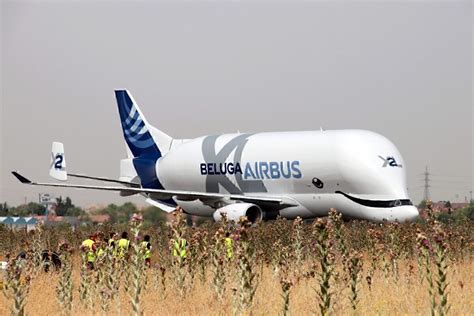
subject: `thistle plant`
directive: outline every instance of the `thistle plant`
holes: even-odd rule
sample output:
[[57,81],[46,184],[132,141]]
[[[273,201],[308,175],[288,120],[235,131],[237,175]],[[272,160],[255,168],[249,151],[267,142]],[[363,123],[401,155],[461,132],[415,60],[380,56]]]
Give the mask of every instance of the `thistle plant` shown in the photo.
[[63,249],[60,256],[62,264],[61,267],[58,286],[56,290],[57,294],[57,299],[60,306],[64,314],[70,314],[72,309],[73,293],[72,270],[72,262],[71,257],[67,249]]
[[448,284],[447,279],[447,272],[448,268],[447,259],[447,252],[448,246],[445,241],[446,234],[439,223],[435,223],[435,234],[434,238],[435,242],[435,263],[437,271],[437,277],[436,281],[438,298],[438,315],[442,316],[447,314],[450,308],[448,304],[448,295],[447,288]]
[[291,250],[290,246],[283,246],[280,240],[277,240],[274,245],[274,248],[281,248],[280,254],[281,253],[279,264],[279,281],[282,293],[283,304],[281,314],[285,316],[289,314],[290,300],[290,295],[292,287],[295,285],[298,279],[298,272],[294,268],[292,264],[295,260],[296,256]]
[[188,281],[185,286],[186,286],[186,292],[191,291],[194,286],[195,277],[197,272],[199,268],[199,259],[200,255],[199,251],[201,240],[201,235],[199,231],[193,228],[193,232],[189,241],[189,250],[186,254],[187,268]]
[[108,245],[106,249],[105,259],[104,266],[106,273],[107,277],[106,288],[110,293],[111,299],[115,299],[119,297],[120,283],[120,278],[118,274],[118,271],[114,256],[114,248],[112,245]]
[[351,289],[350,302],[351,306],[354,311],[356,310],[358,302],[358,295],[360,279],[360,274],[362,270],[362,255],[359,253],[354,251],[349,254],[348,259],[348,271],[350,279],[350,291]]
[[[420,244],[418,244],[417,247],[417,267],[420,285],[421,283],[422,285],[425,278],[424,271],[424,254],[423,252]],[[417,236],[420,237],[424,237],[419,229],[418,231],[417,229]],[[417,243],[421,243],[420,242],[417,237]]]
[[333,226],[334,238],[336,242],[337,240],[337,248],[341,254],[342,255],[343,263],[345,264],[349,254],[349,252],[345,242],[344,227],[344,225],[342,219],[342,214],[337,212],[335,208],[331,208],[329,212],[329,219],[330,219]]
[[199,278],[201,283],[204,284],[206,281],[206,272],[210,255],[209,244],[209,235],[207,230],[200,230],[202,231],[198,231],[199,235],[198,237],[200,241],[197,245],[197,250],[196,248],[197,256],[197,263],[199,271]]
[[92,278],[92,273],[88,270],[87,265],[87,253],[82,251],[81,256],[80,277],[79,296],[81,303],[87,308],[93,308],[90,304],[92,300],[93,295],[92,294],[93,289]]
[[[279,216],[274,223],[274,240],[279,240],[281,244],[289,244],[292,240],[285,240],[285,236],[292,237],[292,235],[287,234],[288,229],[287,224],[287,220]],[[278,277],[280,268],[279,264],[281,260],[281,247],[274,247],[271,256],[271,261],[273,273],[273,277]]]
[[303,263],[303,247],[304,249],[303,242],[303,221],[301,217],[297,217],[293,222],[292,240],[293,242],[293,249],[295,257],[294,263],[294,269],[297,270],[302,269]]
[[132,243],[132,253],[130,265],[132,286],[129,296],[130,296],[133,315],[142,315],[143,313],[140,306],[140,301],[142,289],[143,289],[144,277],[147,277],[144,273],[145,266],[144,253],[144,249],[140,246],[139,242],[140,238],[140,228],[143,220],[142,215],[134,214],[131,219],[131,224],[132,226],[131,231],[134,237],[134,243]]
[[97,265],[97,270],[99,287],[99,295],[101,303],[100,305],[102,310],[104,314],[107,314],[109,311],[110,302],[116,299],[118,295],[119,285],[119,278],[117,274],[117,270],[115,268],[113,253],[113,247],[109,245],[105,249],[104,254]]
[[328,315],[331,307],[331,296],[330,285],[333,272],[333,263],[334,257],[332,253],[332,247],[329,235],[329,230],[328,223],[319,217],[313,224],[313,233],[317,241],[316,248],[319,258],[319,263],[321,271],[319,273],[319,291],[317,291],[320,300],[319,305],[320,311],[322,315]]
[[44,249],[43,238],[43,229],[44,229],[43,225],[39,224],[38,224],[34,232],[34,234],[32,240],[32,261],[34,265],[35,269],[35,275],[40,271],[43,263],[42,258],[42,253]]
[[431,269],[431,261],[430,256],[431,258],[432,249],[431,245],[427,237],[423,233],[418,233],[417,238],[418,245],[423,257],[423,261],[422,264],[425,271],[425,277],[427,281],[428,285],[428,291],[430,299],[430,312],[432,316],[434,316],[436,309],[437,305],[436,300],[436,295],[434,285],[433,275]]
[[131,279],[132,277],[131,266],[128,261],[128,259],[126,262],[125,258],[121,258],[120,260],[119,258],[119,265],[121,270],[123,274],[124,280],[123,284],[125,293],[129,294],[131,290],[132,283]]
[[282,247],[279,247],[282,243],[281,239],[277,239],[274,244],[272,248],[271,262],[272,266],[273,277],[276,278],[279,276],[281,267],[279,263],[281,262],[283,253],[282,252]]
[[370,256],[371,262],[370,266],[367,272],[366,280],[368,285],[370,291],[374,275],[379,265],[379,261],[384,261],[383,256],[384,258],[384,248],[382,240],[382,235],[381,231],[373,228],[369,228],[367,232],[368,239],[366,244]]
[[239,226],[236,233],[237,235],[237,249],[236,253],[237,253],[236,259],[238,283],[238,299],[236,300],[238,304],[236,307],[242,312],[248,310],[252,305],[254,296],[258,286],[258,277],[257,273],[258,269],[255,269],[256,257],[252,242],[250,241],[249,230],[252,224],[246,217],[242,217],[239,221]]
[[[330,237],[339,253],[342,260],[342,265],[347,273],[343,275],[343,280],[344,282],[348,281],[350,277],[349,272],[349,261],[348,263],[349,252],[345,242],[345,236],[344,227],[342,219],[342,214],[337,212],[335,208],[331,208],[328,214],[329,219],[332,229],[332,233]],[[340,273],[335,269],[333,276],[336,282],[339,281]]]
[[107,289],[106,282],[107,284],[107,278],[103,261],[99,262],[101,263],[96,262],[95,271],[96,272],[97,290],[100,301],[100,307],[105,315],[109,309],[109,305],[110,293]]
[[164,299],[166,298],[166,266],[157,264],[152,270],[152,272],[154,279],[154,289],[159,290],[161,298]]
[[186,269],[187,246],[187,242],[185,238],[186,230],[186,221],[183,212],[180,208],[176,208],[178,209],[173,213],[173,220],[171,224],[171,231],[172,237],[170,240],[170,245],[169,245],[172,257],[172,271],[180,296],[183,297],[186,291],[185,285],[187,272]]
[[216,297],[219,301],[222,301],[225,289],[226,277],[226,256],[224,240],[225,233],[222,225],[216,232],[214,236],[214,240],[211,257],[211,265],[212,283],[213,287]]
[[30,286],[31,278],[30,274],[34,267],[24,259],[19,258],[17,259],[12,259],[9,263],[8,267],[5,273],[5,282],[2,290],[6,299],[13,299],[13,305],[10,307],[11,315],[20,316],[25,315],[25,302]]
[[[434,242],[430,242],[430,239],[425,235],[419,231],[417,235],[417,244],[423,256],[423,265],[425,272],[425,277],[427,281],[430,300],[430,311],[431,315],[446,315],[451,307],[448,304],[448,293],[447,288],[448,284],[447,279],[448,261],[447,252],[448,246],[446,242],[446,236],[447,236],[440,223],[434,220],[430,220],[433,230],[433,236]],[[436,268],[436,276],[432,271],[432,255],[434,258],[434,264]],[[431,206],[429,205],[428,209],[431,210]]]

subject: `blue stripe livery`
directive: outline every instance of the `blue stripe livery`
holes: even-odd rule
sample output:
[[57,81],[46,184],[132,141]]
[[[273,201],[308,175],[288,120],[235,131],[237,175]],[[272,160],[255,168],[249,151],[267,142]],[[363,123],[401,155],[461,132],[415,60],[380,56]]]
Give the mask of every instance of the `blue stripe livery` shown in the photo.
[[162,156],[160,151],[147,127],[135,105],[126,90],[117,90],[115,93],[117,101],[124,137],[134,157],[145,157],[149,159],[157,160]]
[[126,90],[117,90],[115,91],[124,137],[128,146],[134,157],[133,162],[134,167],[140,179],[143,188],[164,189],[158,178],[156,171],[156,162],[162,155],[149,130],[139,111]]

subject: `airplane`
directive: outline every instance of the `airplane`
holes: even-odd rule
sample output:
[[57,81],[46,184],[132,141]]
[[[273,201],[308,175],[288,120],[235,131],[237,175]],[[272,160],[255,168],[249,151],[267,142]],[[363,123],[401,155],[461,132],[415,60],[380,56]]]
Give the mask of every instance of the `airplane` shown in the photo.
[[179,205],[187,214],[211,217],[216,221],[220,221],[224,212],[229,220],[237,221],[241,216],[246,216],[250,221],[271,220],[279,216],[290,219],[298,217],[305,219],[326,216],[331,208],[335,208],[344,218],[376,221],[413,221],[420,215],[408,196],[406,180],[405,163],[397,148],[386,138],[376,133],[364,130],[331,130],[225,134],[204,136],[192,139],[175,139],[154,127],[148,122],[130,93],[126,90],[115,91],[123,135],[126,143],[127,158],[120,161],[120,176],[118,180],[109,178],[67,173],[63,144],[58,142],[53,143],[53,152],[50,175],[57,180],[66,181],[68,176],[114,183],[109,186],[33,182],[14,170],[12,174],[24,184],[57,187],[117,191],[123,196],[140,194],[151,204],[166,212],[173,212]]

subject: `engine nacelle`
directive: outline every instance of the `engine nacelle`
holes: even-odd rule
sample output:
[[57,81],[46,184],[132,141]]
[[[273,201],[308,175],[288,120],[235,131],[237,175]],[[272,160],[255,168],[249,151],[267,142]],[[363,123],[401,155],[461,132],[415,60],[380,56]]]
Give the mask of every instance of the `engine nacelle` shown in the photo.
[[238,221],[241,216],[246,216],[249,221],[253,223],[262,220],[263,215],[260,207],[254,204],[246,203],[236,203],[230,204],[225,206],[218,209],[213,213],[213,217],[216,222],[219,222],[222,218],[221,214],[224,213],[227,215],[227,219],[231,221]]

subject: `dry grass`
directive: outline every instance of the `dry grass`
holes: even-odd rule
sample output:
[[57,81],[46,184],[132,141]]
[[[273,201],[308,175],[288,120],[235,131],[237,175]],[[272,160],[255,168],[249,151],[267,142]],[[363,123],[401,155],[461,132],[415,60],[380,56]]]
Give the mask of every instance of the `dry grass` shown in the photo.
[[[181,212],[176,212],[172,223],[139,231],[140,223],[136,220],[131,223],[133,235],[130,261],[124,266],[114,263],[110,247],[98,263],[92,277],[81,278],[81,251],[78,246],[90,233],[90,227],[72,231],[68,228],[50,228],[32,233],[0,229],[0,253],[4,255],[18,253],[19,249],[29,249],[25,265],[10,265],[11,268],[25,266],[24,270],[9,269],[5,279],[10,288],[5,294],[16,293],[17,300],[26,296],[16,291],[20,280],[31,280],[26,299],[25,313],[31,315],[55,315],[60,313],[79,315],[105,314],[100,304],[101,299],[110,305],[107,314],[130,315],[212,315],[244,314],[265,315],[287,314],[300,315],[326,313],[334,314],[381,315],[445,315],[447,310],[451,315],[474,315],[474,285],[472,280],[474,273],[474,222],[443,224],[430,219],[425,222],[412,224],[352,222],[343,223],[336,211],[331,211],[328,219],[318,219],[308,226],[297,220],[293,223],[282,219],[252,227],[244,217],[237,223],[222,223],[190,228],[185,225]],[[57,297],[60,272],[35,273],[34,264],[37,250],[43,245],[64,254],[71,253],[72,263],[72,276],[63,270],[61,284],[73,284],[72,312],[61,310]],[[143,234],[150,234],[153,246],[152,268],[145,268],[142,251],[139,247]],[[216,273],[225,273],[225,289],[221,301],[216,297]],[[0,297],[0,315],[8,315],[13,301],[11,295]],[[227,257],[228,250],[223,242],[227,232],[232,234],[233,256],[230,262]],[[173,251],[177,240],[186,240],[186,259],[182,260],[183,251]],[[79,288],[82,283],[90,290],[92,297],[86,295],[81,302]],[[122,230],[127,227],[100,227],[105,235]],[[85,279],[94,282],[101,280],[101,286],[91,289]],[[354,258],[361,258],[362,270],[354,269]],[[166,271],[165,291],[160,276]],[[114,299],[116,288],[120,288],[119,299]],[[59,294],[64,295],[69,287],[63,286]],[[284,305],[285,299],[290,289],[289,304]],[[205,271],[204,282],[200,279],[201,271]],[[355,283],[358,291],[350,292]],[[357,304],[350,304],[355,296]],[[131,296],[136,309],[132,309]],[[11,255],[10,263],[16,262]],[[432,280],[431,287],[427,280]]]
[[[364,315],[405,315],[428,314],[430,309],[426,283],[420,284],[415,262],[407,261],[400,261],[400,278],[397,282],[390,276],[386,280],[378,270],[372,282],[372,290],[369,290],[366,282],[362,280],[357,314]],[[143,296],[142,305],[145,315],[168,315],[172,314],[191,315],[213,315],[232,314],[232,298],[228,288],[222,303],[218,303],[214,298],[214,294],[209,274],[205,285],[197,281],[193,289],[182,300],[177,296],[178,290],[172,287],[174,283],[168,280],[165,300],[159,291],[154,289],[150,273],[147,274],[150,280]],[[474,286],[472,279],[474,272],[474,263],[466,261],[451,265],[449,272],[449,303],[451,307],[450,314],[455,315],[474,315]],[[43,273],[33,280],[26,304],[26,314],[31,315],[60,315],[60,310],[56,297],[56,286],[58,282],[58,273]],[[281,292],[278,279],[273,277],[270,269],[265,267],[264,272],[255,297],[252,313],[257,315],[266,314],[276,315],[280,313],[282,306]],[[294,315],[318,313],[318,299],[315,290],[318,282],[314,277],[300,282],[292,289],[290,301],[290,313]],[[349,300],[349,292],[348,287],[342,288],[343,282],[338,282],[334,291],[333,308],[334,314],[353,314]],[[79,282],[79,263],[76,257],[73,274],[74,290],[74,296],[72,313],[76,315],[90,315],[94,314],[91,310],[87,310],[80,304],[77,290]],[[121,314],[128,315],[132,312],[128,296],[121,292]],[[0,315],[8,315],[10,303],[0,296]],[[111,310],[108,314],[118,314],[116,304],[111,304]],[[101,312],[97,298],[95,313],[100,314]],[[410,264],[416,268],[410,275],[409,268]]]

